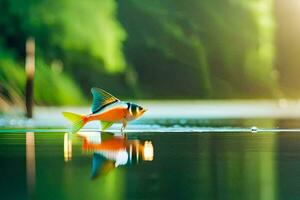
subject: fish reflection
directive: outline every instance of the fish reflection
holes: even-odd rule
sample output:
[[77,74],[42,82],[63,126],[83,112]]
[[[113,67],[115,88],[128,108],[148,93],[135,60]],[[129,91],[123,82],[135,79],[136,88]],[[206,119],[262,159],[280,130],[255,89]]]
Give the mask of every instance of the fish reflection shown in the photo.
[[135,139],[129,139],[125,136],[117,136],[111,133],[86,133],[82,132],[77,134],[83,139],[83,151],[89,152],[92,151],[93,153],[91,178],[95,178],[100,175],[100,176],[106,174],[115,168],[123,165],[139,163],[141,161],[152,161],[154,157],[154,150],[153,145],[151,141],[142,141]]

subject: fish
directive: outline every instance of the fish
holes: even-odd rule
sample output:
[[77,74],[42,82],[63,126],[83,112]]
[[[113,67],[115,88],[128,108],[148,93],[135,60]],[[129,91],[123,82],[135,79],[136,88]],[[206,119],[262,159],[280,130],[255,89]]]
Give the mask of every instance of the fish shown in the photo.
[[111,94],[104,90],[100,88],[93,87],[91,90],[93,97],[93,101],[91,111],[91,113],[87,115],[83,115],[70,112],[62,112],[63,116],[67,119],[72,123],[71,133],[76,133],[84,126],[89,122],[97,120],[101,122],[101,130],[104,131],[110,127],[115,123],[122,123],[121,132],[123,134],[128,122],[136,119],[142,116],[147,110],[141,106],[135,103],[120,100]]

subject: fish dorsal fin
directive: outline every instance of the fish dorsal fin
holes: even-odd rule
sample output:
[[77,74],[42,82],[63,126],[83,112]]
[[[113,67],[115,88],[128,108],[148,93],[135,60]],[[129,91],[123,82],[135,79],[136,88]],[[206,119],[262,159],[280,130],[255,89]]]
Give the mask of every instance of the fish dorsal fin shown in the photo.
[[115,165],[113,161],[109,160],[99,153],[94,153],[93,156],[92,165],[92,169],[91,178],[94,179],[98,177],[99,176],[104,175],[111,171],[111,170],[115,168]]
[[101,127],[102,131],[106,130],[107,129],[113,125],[113,122],[111,122],[101,121]]
[[99,88],[97,88],[93,87],[91,90],[93,96],[92,113],[95,113],[101,110],[105,105],[110,104],[114,102],[121,101],[109,93]]
[[101,168],[102,168],[104,164],[107,160],[107,159],[100,154],[94,153],[93,156],[92,165],[92,169],[91,178],[93,179],[97,177]]

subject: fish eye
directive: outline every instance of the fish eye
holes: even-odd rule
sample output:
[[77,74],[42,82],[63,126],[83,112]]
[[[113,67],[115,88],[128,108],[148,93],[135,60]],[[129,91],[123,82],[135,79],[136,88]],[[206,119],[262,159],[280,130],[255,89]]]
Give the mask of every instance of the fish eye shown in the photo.
[[140,106],[138,106],[138,109],[139,111],[142,110],[144,109]]

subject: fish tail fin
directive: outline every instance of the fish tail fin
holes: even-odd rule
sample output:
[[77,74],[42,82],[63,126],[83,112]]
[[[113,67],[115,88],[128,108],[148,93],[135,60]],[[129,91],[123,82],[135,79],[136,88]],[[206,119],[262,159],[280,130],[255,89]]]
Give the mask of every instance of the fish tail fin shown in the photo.
[[78,132],[86,123],[87,121],[87,117],[83,115],[73,113],[69,112],[64,112],[62,113],[65,118],[69,120],[72,124],[71,132],[74,133]]

